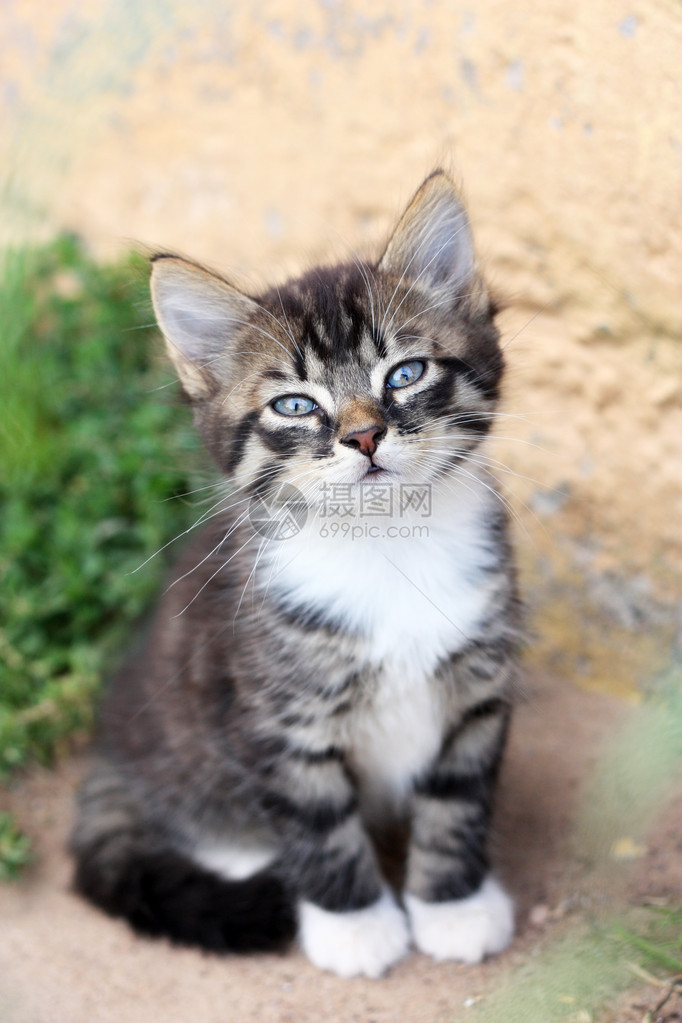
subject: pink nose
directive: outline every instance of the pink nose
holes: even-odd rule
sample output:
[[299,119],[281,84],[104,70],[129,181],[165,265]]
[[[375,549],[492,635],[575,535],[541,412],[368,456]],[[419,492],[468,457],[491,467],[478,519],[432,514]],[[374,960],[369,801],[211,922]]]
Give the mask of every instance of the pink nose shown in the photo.
[[373,424],[372,426],[363,430],[353,432],[346,435],[340,442],[350,447],[355,448],[371,458],[375,452],[379,442],[385,434],[385,429]]

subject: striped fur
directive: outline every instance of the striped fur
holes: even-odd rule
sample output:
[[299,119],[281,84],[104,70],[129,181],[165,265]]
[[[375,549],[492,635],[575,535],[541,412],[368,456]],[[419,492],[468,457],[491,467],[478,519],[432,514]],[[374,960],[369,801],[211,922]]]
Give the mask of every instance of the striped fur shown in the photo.
[[[342,975],[378,975],[405,952],[410,938],[433,955],[475,960],[504,946],[511,936],[511,903],[489,877],[486,839],[514,684],[520,613],[505,510],[479,452],[494,415],[503,367],[491,300],[476,265],[466,212],[447,176],[438,171],[418,190],[380,260],[319,269],[253,298],[209,271],[168,254],[154,259],[152,289],[157,316],[201,434],[225,481],[217,503],[176,567],[144,645],[110,682],[102,708],[95,764],[82,789],[73,840],[77,888],[110,913],[123,915],[140,930],[219,950],[273,948],[298,933],[311,960]],[[297,487],[306,519],[297,534],[280,541],[255,530],[247,511],[253,498],[273,502],[282,483]],[[374,838],[396,819],[410,824],[405,873],[405,913],[384,881]],[[430,488],[430,509],[399,505],[400,486]],[[364,516],[361,506],[377,485],[395,504]],[[311,410],[295,417],[276,410],[276,401],[299,396]],[[404,387],[386,386],[397,366],[419,377]],[[472,914],[478,922],[471,942],[466,936]]]

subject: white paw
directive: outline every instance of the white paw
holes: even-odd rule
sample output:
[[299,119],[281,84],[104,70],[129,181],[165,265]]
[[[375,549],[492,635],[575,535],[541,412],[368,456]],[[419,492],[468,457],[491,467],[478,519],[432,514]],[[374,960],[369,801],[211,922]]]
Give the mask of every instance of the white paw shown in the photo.
[[415,943],[420,950],[440,960],[453,959],[472,964],[479,962],[487,955],[501,952],[511,941],[514,928],[513,902],[494,878],[488,877],[477,891],[466,898],[439,903],[427,903],[412,895],[406,893],[404,901],[409,914]]
[[314,965],[343,977],[362,975],[373,978],[379,977],[388,967],[402,957],[408,949],[409,933],[405,916],[389,892],[385,892],[377,902],[365,909],[343,912],[330,912],[304,901],[299,905],[299,939],[303,950]]

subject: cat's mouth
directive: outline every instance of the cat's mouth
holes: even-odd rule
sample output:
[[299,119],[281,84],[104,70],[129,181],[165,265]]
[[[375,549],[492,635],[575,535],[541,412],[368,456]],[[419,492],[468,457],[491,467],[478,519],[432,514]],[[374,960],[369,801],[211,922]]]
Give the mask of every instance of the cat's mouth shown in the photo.
[[362,478],[360,482],[370,478],[374,481],[390,475],[390,471],[376,464],[372,463]]

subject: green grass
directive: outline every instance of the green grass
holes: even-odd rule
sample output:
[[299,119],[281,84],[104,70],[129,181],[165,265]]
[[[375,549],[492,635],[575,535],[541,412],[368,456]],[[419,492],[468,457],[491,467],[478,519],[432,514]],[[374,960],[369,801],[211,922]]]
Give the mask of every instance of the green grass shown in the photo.
[[197,461],[185,454],[193,441],[188,412],[180,406],[159,350],[149,302],[144,261],[133,255],[112,266],[96,265],[73,237],[62,237],[42,249],[4,254],[0,298],[0,613],[0,778],[32,758],[48,763],[75,732],[89,728],[99,683],[134,624],[157,591],[164,566],[160,557],[133,575],[135,568],[198,515],[187,502],[167,499],[193,488],[186,468]]
[[622,839],[644,841],[655,817],[682,778],[682,665],[677,663],[653,682],[646,697],[604,748],[598,764],[588,779],[582,795],[576,838],[581,857],[592,862],[607,860],[615,843]]
[[616,932],[624,945],[635,955],[645,968],[657,973],[664,972],[682,977],[682,909],[662,908],[650,908],[637,927],[620,926]]
[[[572,932],[540,949],[496,984],[496,990],[480,1000],[466,1016],[473,1023],[565,1023],[591,1023],[617,1001],[628,988],[648,977],[659,981],[663,987],[682,974],[682,911],[675,909],[640,909],[628,911],[621,922],[605,921],[598,925],[576,925]],[[453,1015],[453,1021],[464,1017]]]
[[0,812],[0,881],[14,880],[32,859],[29,839],[17,827],[9,814]]

